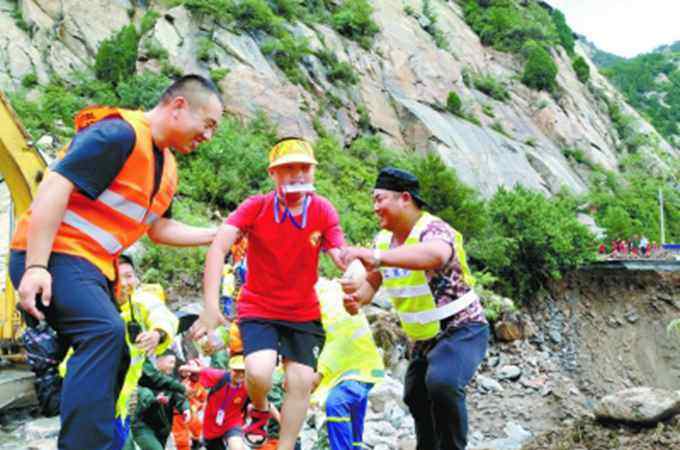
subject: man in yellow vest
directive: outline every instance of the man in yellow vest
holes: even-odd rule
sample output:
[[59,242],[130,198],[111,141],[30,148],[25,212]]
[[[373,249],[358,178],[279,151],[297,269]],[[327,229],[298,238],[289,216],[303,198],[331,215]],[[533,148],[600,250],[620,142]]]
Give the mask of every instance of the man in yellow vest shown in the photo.
[[402,327],[413,342],[410,362],[406,376],[404,399],[414,417],[418,450],[464,450],[467,443],[468,424],[464,390],[485,356],[489,332],[480,301],[473,290],[474,280],[468,267],[461,234],[439,218],[421,210],[426,204],[420,195],[418,178],[408,172],[393,168],[385,168],[379,173],[373,193],[374,211],[378,217],[381,230],[376,237],[374,249],[357,248],[347,249],[346,263],[358,257],[370,271],[364,283],[344,282],[345,306],[348,312],[355,314],[361,305],[369,303],[381,285],[391,299],[399,316]]
[[146,234],[157,243],[178,246],[208,245],[215,237],[215,229],[197,228],[172,220],[170,210],[178,179],[175,160],[170,147],[181,153],[190,153],[202,142],[212,137],[222,116],[223,107],[220,95],[212,82],[198,75],[188,75],[178,80],[163,93],[158,104],[148,112],[100,106],[85,108],[75,118],[76,134],[63,158],[45,175],[30,210],[21,216],[11,243],[10,274],[14,287],[18,290],[21,308],[39,320],[45,319],[75,351],[69,362],[60,408],[61,426],[58,445],[61,450],[110,450],[114,437],[114,411],[120,385],[117,379],[126,346],[124,324],[116,308],[112,293],[116,275],[115,262],[121,252]]
[[370,389],[384,378],[384,365],[374,341],[368,321],[364,314],[349,315],[343,308],[343,294],[341,286],[336,282],[321,279],[317,284],[317,292],[321,308],[322,322],[326,335],[326,342],[319,358],[316,385],[312,401],[325,407],[329,442],[331,450],[359,449],[364,447],[363,442],[364,421]]
[[114,449],[122,449],[128,438],[130,429],[129,405],[132,394],[136,388],[143,372],[143,368],[147,355],[162,355],[171,345],[176,334],[179,319],[165,306],[163,288],[159,285],[141,285],[133,261],[128,255],[122,254],[119,259],[118,268],[118,276],[122,287],[121,294],[118,299],[121,310],[121,315],[126,325],[126,341],[128,345],[130,361],[116,405],[116,436]]

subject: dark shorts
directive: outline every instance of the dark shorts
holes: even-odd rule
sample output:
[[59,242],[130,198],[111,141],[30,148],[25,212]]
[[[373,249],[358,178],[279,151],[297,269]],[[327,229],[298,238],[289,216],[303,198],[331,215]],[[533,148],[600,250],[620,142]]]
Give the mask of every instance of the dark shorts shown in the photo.
[[263,319],[242,319],[239,323],[239,327],[242,338],[244,351],[246,356],[257,351],[269,349],[277,351],[282,357],[316,369],[318,358],[325,342],[325,333],[320,321],[300,322],[293,322]]
[[228,440],[233,437],[243,437],[243,430],[240,426],[236,426],[226,431],[223,436],[212,439],[205,439],[205,448],[208,450],[226,450],[228,447]]

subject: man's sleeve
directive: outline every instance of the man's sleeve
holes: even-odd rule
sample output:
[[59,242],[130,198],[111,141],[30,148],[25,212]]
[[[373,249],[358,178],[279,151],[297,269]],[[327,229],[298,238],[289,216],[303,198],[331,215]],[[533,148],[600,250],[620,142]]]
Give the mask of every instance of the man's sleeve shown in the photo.
[[345,243],[344,234],[340,224],[338,213],[330,202],[324,200],[323,207],[323,212],[326,218],[326,226],[323,233],[322,248],[324,250],[331,250],[329,249],[344,247]]
[[248,232],[254,223],[262,208],[265,198],[261,195],[257,195],[248,198],[234,211],[229,215],[225,221],[226,224],[234,226],[243,232]]
[[151,361],[146,360],[143,366],[143,370],[142,375],[139,380],[139,385],[156,390],[165,390],[184,394],[186,391],[186,387],[178,380],[173,377],[160,372]]
[[111,183],[119,173],[134,148],[135,142],[135,132],[130,124],[121,119],[106,119],[94,124],[77,134],[72,141],[64,158],[54,167],[53,171],[63,176],[73,183],[77,189],[91,199],[96,199]]
[[210,368],[202,369],[199,375],[199,381],[204,387],[209,388],[214,386],[225,376],[226,372],[222,370]]

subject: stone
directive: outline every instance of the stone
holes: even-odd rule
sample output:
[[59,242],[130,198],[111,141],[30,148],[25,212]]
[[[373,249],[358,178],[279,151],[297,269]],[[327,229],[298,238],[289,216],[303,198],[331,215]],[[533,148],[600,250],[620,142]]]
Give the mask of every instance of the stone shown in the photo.
[[503,380],[509,380],[514,381],[520,378],[522,371],[518,366],[512,365],[506,365],[501,367],[496,371],[496,375],[498,379]]
[[628,322],[632,324],[636,323],[639,319],[640,317],[635,311],[631,311],[627,313],[624,316]]
[[37,146],[41,148],[50,148],[54,147],[54,138],[49,135],[45,135],[38,139],[36,143]]
[[503,391],[503,388],[499,382],[489,377],[479,374],[478,374],[476,378],[478,385],[482,388],[483,392],[498,392]]
[[649,387],[638,387],[620,391],[604,397],[595,405],[594,412],[598,419],[608,421],[644,424],[653,424],[679,413],[680,413],[680,391],[670,391],[662,389]]
[[511,342],[517,340],[522,339],[524,335],[523,330],[522,323],[518,320],[507,319],[498,321],[494,324],[494,332],[497,339],[504,342]]
[[560,332],[556,330],[550,330],[548,334],[549,337],[552,342],[557,345],[560,345],[562,341],[562,337]]
[[395,448],[397,445],[397,430],[392,425],[385,421],[378,422],[366,422],[364,430],[364,443],[374,448],[376,446],[381,444],[386,445],[390,448]]
[[407,406],[403,402],[403,385],[396,380],[390,377],[385,377],[384,381],[373,388],[369,394],[369,404],[374,412],[383,413],[387,405],[393,402],[406,412]]
[[28,443],[27,450],[57,450],[57,439],[43,439],[41,440],[32,441]]
[[60,421],[58,415],[57,417],[47,418],[40,418],[27,423],[24,427],[24,434],[34,439],[44,439],[57,437],[60,429]]
[[417,446],[417,442],[415,438],[411,437],[406,437],[404,438],[400,438],[398,444],[398,450],[416,450]]

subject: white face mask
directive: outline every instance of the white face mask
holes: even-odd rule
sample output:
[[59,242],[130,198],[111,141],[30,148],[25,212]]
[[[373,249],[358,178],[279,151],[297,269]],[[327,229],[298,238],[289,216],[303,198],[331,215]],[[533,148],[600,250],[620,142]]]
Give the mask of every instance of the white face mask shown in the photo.
[[293,184],[288,184],[281,186],[282,191],[284,194],[299,193],[311,193],[315,191],[314,185],[310,183],[297,183]]

